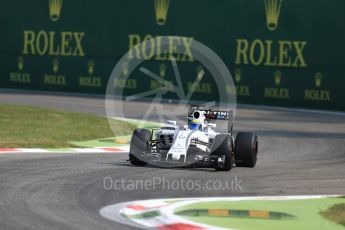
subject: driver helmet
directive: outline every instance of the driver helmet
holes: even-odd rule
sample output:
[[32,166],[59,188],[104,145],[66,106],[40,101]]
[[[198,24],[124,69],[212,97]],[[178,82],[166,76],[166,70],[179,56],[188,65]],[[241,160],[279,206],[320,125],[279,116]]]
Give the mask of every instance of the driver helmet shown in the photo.
[[202,130],[202,121],[199,119],[194,119],[190,121],[189,124],[189,129],[194,130]]

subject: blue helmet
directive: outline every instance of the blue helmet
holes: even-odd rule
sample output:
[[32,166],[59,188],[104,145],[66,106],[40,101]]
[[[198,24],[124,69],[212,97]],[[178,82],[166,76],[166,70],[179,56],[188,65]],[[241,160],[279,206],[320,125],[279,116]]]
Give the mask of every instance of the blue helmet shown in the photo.
[[189,124],[189,129],[194,130],[202,130],[202,122],[200,120],[194,119],[190,121]]

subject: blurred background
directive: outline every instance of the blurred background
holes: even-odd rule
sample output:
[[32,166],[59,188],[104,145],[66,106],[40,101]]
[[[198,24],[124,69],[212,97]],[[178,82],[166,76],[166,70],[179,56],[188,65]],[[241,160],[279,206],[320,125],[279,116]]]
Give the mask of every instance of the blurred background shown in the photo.
[[[193,41],[200,41],[216,52],[226,64],[232,74],[237,90],[237,99],[239,103],[333,110],[345,110],[344,74],[345,70],[345,28],[345,2],[341,0],[304,0],[187,0],[105,0],[101,1],[87,0],[7,0],[2,2],[0,9],[0,26],[1,30],[0,43],[0,87],[4,88],[99,94],[104,94],[110,74],[121,57],[138,44],[158,36],[171,36],[170,45],[169,52],[164,55],[157,55],[162,47],[158,39],[147,52],[137,48],[129,54],[128,59],[144,59],[149,70],[169,81],[174,79],[170,58],[177,45],[182,45],[186,51],[185,55],[174,55],[180,68],[184,88],[188,91],[199,71],[205,68],[194,57],[189,48]],[[115,86],[125,90],[128,95],[157,88],[157,83],[144,77],[139,73],[134,72],[126,82],[118,82]],[[196,98],[201,101],[208,101],[216,91],[216,85],[206,70],[206,76],[196,90]],[[126,62],[123,66],[123,75],[129,74]],[[174,39],[172,36],[180,36],[186,39]],[[174,100],[177,95],[168,95]]]

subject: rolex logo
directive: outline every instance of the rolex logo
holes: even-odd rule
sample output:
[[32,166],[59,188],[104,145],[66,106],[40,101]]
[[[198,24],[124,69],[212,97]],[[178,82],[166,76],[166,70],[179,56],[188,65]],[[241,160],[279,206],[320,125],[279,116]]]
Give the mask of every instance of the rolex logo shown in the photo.
[[321,86],[323,77],[321,73],[316,73],[314,77],[315,81],[315,86],[318,88],[322,87]]
[[272,31],[276,30],[278,28],[279,18],[281,9],[282,1],[284,0],[265,0],[265,1],[266,21],[268,29]]
[[166,24],[168,13],[169,8],[169,4],[170,0],[154,0],[155,8],[156,20],[157,24],[161,26]]
[[19,58],[18,56],[17,63],[19,72],[20,71],[22,71],[24,67],[24,59],[21,55]]
[[52,62],[52,67],[53,71],[55,74],[59,71],[59,67],[60,63],[59,63],[58,59],[54,59]]
[[276,86],[279,86],[281,83],[282,73],[280,71],[276,71],[274,74],[274,78]]
[[87,67],[88,69],[88,74],[91,75],[93,74],[95,69],[95,65],[94,61],[90,60],[88,63]]
[[235,72],[235,81],[236,83],[240,83],[241,81],[242,75],[242,71],[240,69],[236,69]]
[[60,17],[61,11],[63,0],[49,0],[49,7],[50,19],[55,22],[56,21],[58,21]]

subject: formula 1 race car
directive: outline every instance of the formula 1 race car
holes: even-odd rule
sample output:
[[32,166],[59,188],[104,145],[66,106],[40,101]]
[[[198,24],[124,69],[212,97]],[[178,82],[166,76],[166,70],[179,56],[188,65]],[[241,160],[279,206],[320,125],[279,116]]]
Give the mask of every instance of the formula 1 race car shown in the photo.
[[[209,167],[214,168],[218,171],[230,171],[235,164],[238,167],[255,167],[257,161],[258,147],[258,139],[255,133],[243,132],[238,133],[235,140],[233,133],[233,115],[232,111],[215,111],[202,106],[191,105],[188,111],[188,125],[177,125],[175,121],[168,121],[166,126],[152,130],[144,129],[136,129],[133,134],[131,140],[129,156],[129,160],[132,165],[141,166],[148,164],[152,164],[162,166],[178,166]],[[224,121],[227,123],[226,132],[220,132],[214,131],[217,125],[215,121]]]

